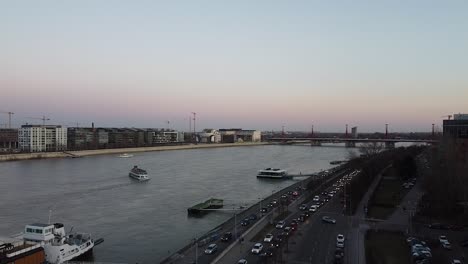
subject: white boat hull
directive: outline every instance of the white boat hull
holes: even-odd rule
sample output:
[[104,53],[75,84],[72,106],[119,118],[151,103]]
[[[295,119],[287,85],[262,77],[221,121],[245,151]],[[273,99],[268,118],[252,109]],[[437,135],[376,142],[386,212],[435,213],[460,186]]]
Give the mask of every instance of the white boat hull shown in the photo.
[[129,177],[131,177],[133,179],[140,181],[147,181],[151,179],[146,175],[142,175],[136,174],[132,172],[129,173]]

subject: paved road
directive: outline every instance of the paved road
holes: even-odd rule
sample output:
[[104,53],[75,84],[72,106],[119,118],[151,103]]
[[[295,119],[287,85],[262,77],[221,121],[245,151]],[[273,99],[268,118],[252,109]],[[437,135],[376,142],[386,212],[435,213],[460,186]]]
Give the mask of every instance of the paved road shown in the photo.
[[[281,248],[277,249],[272,257],[268,258],[263,258],[249,252],[256,242],[261,242],[265,248],[269,247],[269,243],[265,243],[261,241],[249,241],[244,243],[243,253],[238,255],[237,259],[244,258],[250,263],[332,263],[336,246],[336,237],[339,233],[344,234],[348,228],[347,218],[342,213],[342,205],[338,194],[335,194],[328,203],[325,203],[316,213],[310,213],[310,217],[304,222],[300,222],[296,231],[291,234],[285,242],[283,242]],[[295,203],[296,207],[291,210],[293,213],[284,220],[289,224],[293,218],[298,218],[302,212],[296,208],[302,203]],[[326,215],[338,220],[336,224],[324,223],[321,218]],[[276,236],[280,234],[283,230],[270,227],[271,232]],[[307,204],[308,208],[316,202],[311,201]],[[236,259],[230,259],[229,263],[236,263]],[[335,188],[328,188],[328,192]],[[320,194],[322,201],[324,196]]]

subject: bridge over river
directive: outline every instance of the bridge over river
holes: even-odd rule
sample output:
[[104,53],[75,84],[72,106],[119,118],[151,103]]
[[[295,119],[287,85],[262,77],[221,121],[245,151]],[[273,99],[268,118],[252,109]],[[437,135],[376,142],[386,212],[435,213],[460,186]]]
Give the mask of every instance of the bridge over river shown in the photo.
[[429,139],[415,139],[393,138],[354,138],[316,137],[301,138],[291,137],[282,137],[278,138],[270,138],[269,141],[274,142],[279,142],[285,144],[300,144],[309,143],[313,146],[319,146],[323,143],[345,143],[345,147],[355,147],[357,143],[384,143],[386,147],[390,148],[395,146],[395,143],[403,143],[401,142],[410,143],[416,143],[437,144],[438,142],[437,140]]

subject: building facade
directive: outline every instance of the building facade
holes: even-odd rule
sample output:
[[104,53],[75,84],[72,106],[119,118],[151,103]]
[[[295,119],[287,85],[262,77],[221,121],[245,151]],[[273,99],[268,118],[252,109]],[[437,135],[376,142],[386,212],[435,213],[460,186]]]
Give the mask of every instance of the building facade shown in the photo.
[[214,129],[204,129],[203,131],[197,134],[198,142],[203,143],[220,143],[221,141],[221,135],[219,131]]
[[455,138],[459,138],[468,139],[468,114],[455,114],[453,120],[447,119],[449,120],[443,120],[443,132],[444,136]]
[[23,125],[18,132],[18,142],[20,150],[24,152],[35,152],[58,151],[63,151],[67,150],[67,129],[61,126],[47,125]]
[[18,129],[0,129],[0,152],[10,152],[18,149]]
[[219,129],[219,131],[221,135],[221,142],[226,143],[247,142],[260,142],[261,140],[261,131],[255,130],[245,130],[238,128],[234,128],[232,129]]

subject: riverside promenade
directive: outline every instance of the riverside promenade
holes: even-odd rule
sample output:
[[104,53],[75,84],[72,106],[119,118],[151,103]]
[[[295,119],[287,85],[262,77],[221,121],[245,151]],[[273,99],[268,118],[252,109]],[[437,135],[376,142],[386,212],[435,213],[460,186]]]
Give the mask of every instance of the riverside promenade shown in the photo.
[[272,143],[264,142],[251,142],[247,143],[227,143],[205,144],[191,144],[168,146],[139,147],[131,148],[102,149],[92,150],[71,151],[59,152],[51,152],[29,153],[22,153],[8,154],[0,155],[0,162],[5,161],[12,161],[23,160],[38,159],[61,158],[75,158],[88,156],[101,155],[128,153],[148,152],[155,151],[187,150],[191,149],[212,148],[234,147],[249,146],[269,145]]

